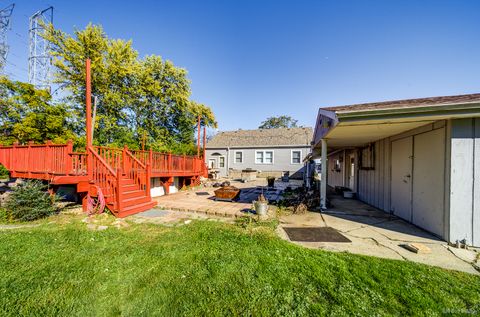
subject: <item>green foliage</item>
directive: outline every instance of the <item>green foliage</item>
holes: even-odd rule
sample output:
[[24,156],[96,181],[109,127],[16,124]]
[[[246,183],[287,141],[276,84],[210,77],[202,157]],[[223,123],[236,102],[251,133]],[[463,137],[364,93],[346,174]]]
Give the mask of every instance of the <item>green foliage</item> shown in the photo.
[[195,221],[188,225],[173,227],[132,223],[125,229],[109,228],[103,231],[88,230],[85,223],[73,222],[70,217],[58,224],[46,224],[33,228],[3,231],[0,235],[0,316],[129,316],[134,315],[185,316],[442,316],[447,311],[478,313],[480,298],[480,276],[446,270],[410,262],[303,248],[278,238],[262,229],[252,233],[229,224]]
[[52,196],[46,191],[48,187],[41,182],[36,180],[28,180],[14,188],[7,200],[5,206],[8,218],[13,220],[26,221],[31,221],[46,217],[52,214],[56,211],[55,202],[55,196]]
[[0,165],[0,178],[8,178],[9,174],[9,172],[1,163]]
[[259,127],[259,129],[263,129],[282,128],[290,128],[297,127],[297,124],[298,120],[296,120],[289,116],[283,115],[282,116],[274,117],[270,117],[263,121]]
[[37,143],[42,143],[46,140],[51,140],[55,143],[64,143],[69,139],[74,139],[72,128],[69,123],[70,116],[68,107],[63,103],[56,104],[52,103],[52,99],[50,94],[47,90],[35,89],[33,85],[17,81],[12,81],[4,76],[0,76],[0,98],[2,102],[0,105],[0,126],[1,144],[8,145],[16,141],[23,143],[29,141],[33,141]]
[[72,36],[49,25],[46,37],[52,44],[54,63],[56,67],[55,82],[61,85],[69,93],[64,101],[74,108],[76,131],[80,135],[84,134],[85,58],[91,58],[92,94],[98,97],[94,136],[94,144],[121,146],[126,143],[130,148],[137,148],[145,140],[146,148],[161,149],[177,153],[190,153],[194,142],[194,131],[198,116],[203,116],[205,125],[216,126],[215,118],[210,108],[190,100],[191,91],[186,69],[177,67],[171,62],[154,55],[139,58],[138,53],[132,46],[132,42],[109,38],[100,26],[89,25],[83,30],[76,30]]

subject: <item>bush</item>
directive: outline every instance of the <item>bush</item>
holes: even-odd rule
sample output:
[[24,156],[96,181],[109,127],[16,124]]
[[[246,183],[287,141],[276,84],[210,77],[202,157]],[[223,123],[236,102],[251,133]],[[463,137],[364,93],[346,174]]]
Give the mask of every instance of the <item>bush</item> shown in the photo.
[[51,196],[47,191],[47,186],[41,182],[36,180],[29,180],[22,183],[15,187],[6,202],[5,207],[7,214],[7,218],[14,220],[27,221],[31,221],[49,216],[56,211],[55,202],[55,196]]
[[8,178],[9,176],[9,172],[1,163],[0,165],[0,178]]

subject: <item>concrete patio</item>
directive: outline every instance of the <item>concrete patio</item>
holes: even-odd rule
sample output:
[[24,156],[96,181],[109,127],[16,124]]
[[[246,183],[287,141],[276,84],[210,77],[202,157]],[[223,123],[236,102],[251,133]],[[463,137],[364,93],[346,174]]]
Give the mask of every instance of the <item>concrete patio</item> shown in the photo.
[[[357,200],[343,198],[339,196],[330,196],[332,207],[323,213],[315,212],[299,215],[281,216],[281,224],[277,230],[280,237],[290,241],[283,227],[331,227],[337,230],[353,242],[349,243],[323,242],[292,242],[305,247],[373,256],[384,258],[417,262],[449,269],[467,272],[473,274],[480,274],[479,270],[480,264],[478,250],[470,250],[460,249],[448,246],[446,242],[439,239],[427,232],[400,219],[361,202]],[[431,249],[431,254],[419,254],[406,250],[402,245],[412,242],[420,243]]]
[[169,195],[154,198],[158,204],[156,208],[167,209],[177,211],[201,213],[218,216],[233,217],[233,218],[245,216],[247,213],[252,211],[252,201],[257,199],[262,192],[269,201],[274,201],[279,199],[283,190],[288,186],[294,187],[299,186],[300,182],[296,181],[291,181],[287,183],[276,181],[274,189],[266,189],[267,183],[265,179],[256,179],[258,180],[244,183],[237,181],[230,181],[231,185],[241,189],[239,200],[233,202],[221,201],[216,201],[214,191],[220,188],[212,187],[208,187],[198,188],[194,190],[181,191],[177,193]]

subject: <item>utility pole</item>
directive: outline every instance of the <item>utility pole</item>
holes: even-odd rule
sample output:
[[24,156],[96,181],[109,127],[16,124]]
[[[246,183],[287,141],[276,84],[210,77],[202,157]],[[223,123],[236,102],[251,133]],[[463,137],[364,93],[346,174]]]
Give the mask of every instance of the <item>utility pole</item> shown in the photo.
[[50,49],[50,44],[43,36],[46,32],[48,25],[53,24],[53,7],[51,6],[48,8],[37,12],[32,15],[29,20],[29,67],[28,71],[29,79],[29,83],[33,84],[35,87],[43,89],[50,89],[50,75],[51,57],[49,53]]
[[6,63],[9,47],[7,41],[7,33],[10,28],[10,20],[15,4],[10,4],[10,5],[1,10],[0,11],[0,70],[2,73]]
[[201,117],[199,114],[198,118],[197,131],[198,135],[197,138],[197,157],[200,157],[200,146],[201,130]]

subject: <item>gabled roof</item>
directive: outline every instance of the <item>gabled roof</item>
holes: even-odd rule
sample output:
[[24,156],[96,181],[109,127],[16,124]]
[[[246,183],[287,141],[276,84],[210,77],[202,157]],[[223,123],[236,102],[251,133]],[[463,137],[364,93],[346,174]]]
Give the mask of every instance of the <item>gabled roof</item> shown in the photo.
[[432,97],[400,100],[369,103],[348,105],[331,107],[320,108],[322,109],[338,113],[356,111],[368,111],[392,109],[410,108],[419,107],[426,107],[443,106],[455,104],[480,103],[480,93],[470,94],[450,96]]
[[247,147],[286,146],[309,146],[312,139],[313,131],[311,127],[289,128],[268,129],[246,130],[242,130],[221,132],[214,136],[211,140],[207,142],[207,148],[217,148],[234,147],[238,148],[242,147],[249,148]]

